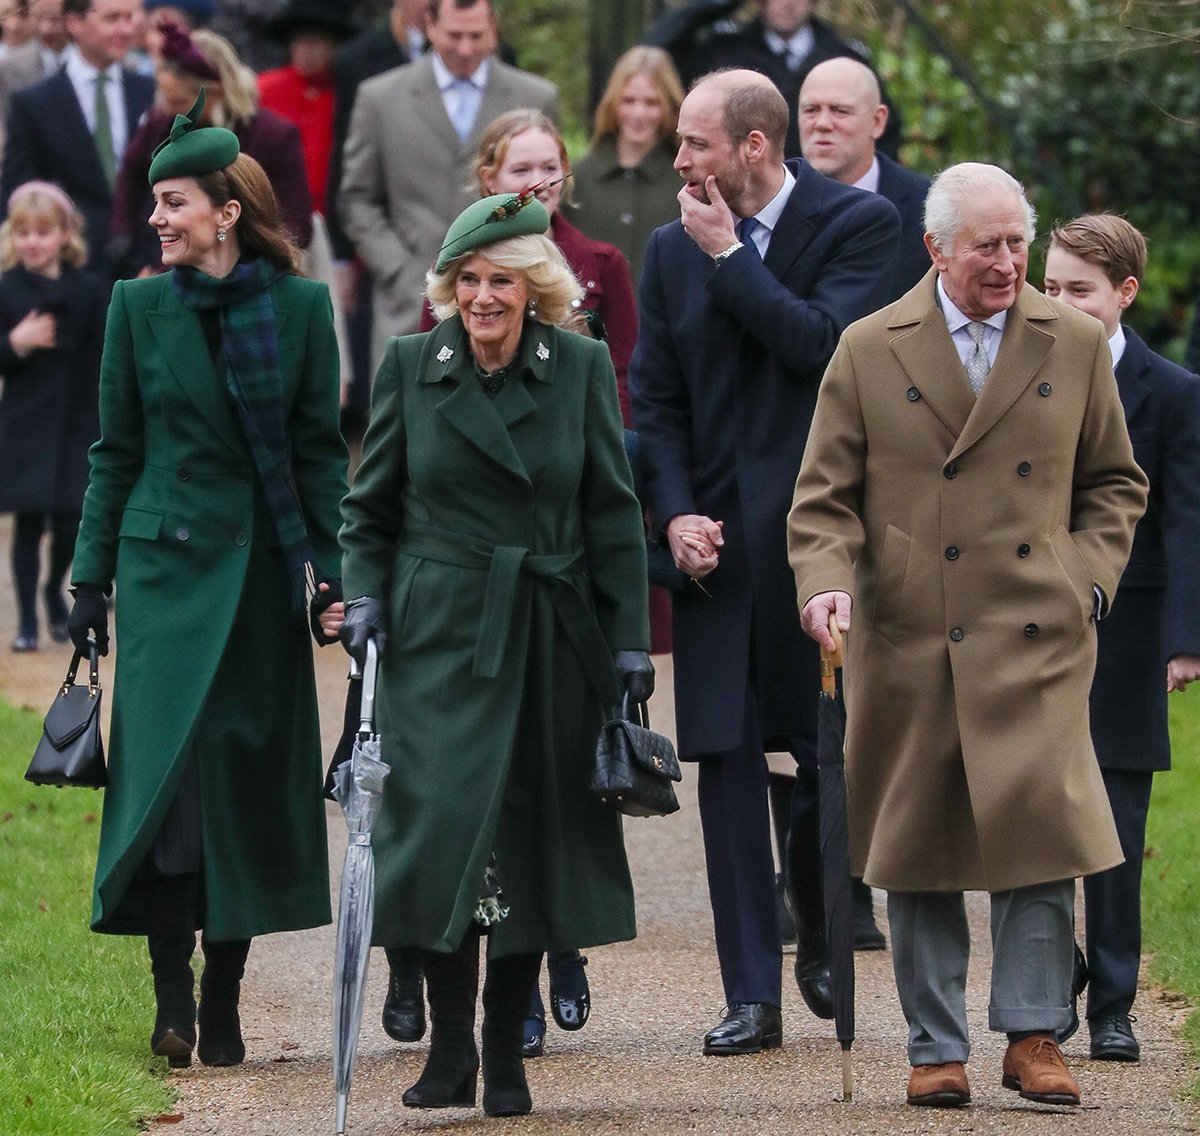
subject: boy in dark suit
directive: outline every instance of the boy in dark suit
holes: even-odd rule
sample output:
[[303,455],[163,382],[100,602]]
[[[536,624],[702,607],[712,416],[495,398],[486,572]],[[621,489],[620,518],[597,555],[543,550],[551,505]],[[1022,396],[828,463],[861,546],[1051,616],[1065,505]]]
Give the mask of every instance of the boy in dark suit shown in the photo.
[[1092,1060],[1138,1061],[1141,1052],[1128,1014],[1136,994],[1141,945],[1140,890],[1146,819],[1153,772],[1170,768],[1166,696],[1200,678],[1200,580],[1195,567],[1200,557],[1200,378],[1151,351],[1136,333],[1121,326],[1121,315],[1137,295],[1146,257],[1146,243],[1137,229],[1115,214],[1085,215],[1052,230],[1046,264],[1045,293],[1102,321],[1108,335],[1118,385],[1136,461],[1150,480],[1147,512],[1137,524],[1132,551],[1111,616],[1098,624],[1098,661],[1090,699],[1091,732],[1125,856],[1125,864],[1084,879],[1087,960],[1090,976],[1087,1012]]

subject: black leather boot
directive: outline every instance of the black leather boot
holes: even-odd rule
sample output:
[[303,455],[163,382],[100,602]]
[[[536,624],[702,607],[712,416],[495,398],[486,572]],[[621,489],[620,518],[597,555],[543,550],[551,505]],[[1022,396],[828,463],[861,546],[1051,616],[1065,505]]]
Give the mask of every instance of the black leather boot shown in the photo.
[[524,1115],[532,1111],[532,1103],[524,1070],[522,1052],[524,1019],[528,1008],[530,986],[537,978],[541,963],[541,954],[520,954],[489,960],[483,994],[484,1019],[482,1031],[483,1088],[483,1109],[488,1116]]
[[202,945],[205,960],[200,989],[201,993],[198,1016],[199,1032],[198,1054],[203,1064],[210,1066],[225,1067],[243,1063],[245,1056],[245,1048],[241,1033],[239,1011],[240,985],[251,940],[212,942],[204,935]]
[[418,1108],[475,1107],[479,1058],[474,1039],[475,1008],[478,991],[479,932],[472,926],[455,953],[421,952],[426,981],[432,1025],[430,1050],[425,1067],[418,1081],[401,1095],[404,1106]]
[[196,1004],[194,996],[195,980],[190,961],[195,948],[195,933],[178,932],[170,934],[152,934],[147,937],[156,1002],[156,1018],[151,1040],[153,1054],[167,1057],[171,1068],[188,1068],[196,1041]]
[[797,946],[795,972],[798,988],[807,1006],[819,1018],[832,1019],[834,1015],[826,938],[821,869],[817,775],[802,768],[797,770],[797,781],[793,796],[792,820],[787,837],[786,880],[787,893],[796,927]]
[[421,1040],[426,1030],[425,1004],[422,989],[422,952],[414,948],[388,948],[385,952],[389,968],[389,981],[382,1014],[382,1024],[386,1033],[396,1041],[411,1042]]

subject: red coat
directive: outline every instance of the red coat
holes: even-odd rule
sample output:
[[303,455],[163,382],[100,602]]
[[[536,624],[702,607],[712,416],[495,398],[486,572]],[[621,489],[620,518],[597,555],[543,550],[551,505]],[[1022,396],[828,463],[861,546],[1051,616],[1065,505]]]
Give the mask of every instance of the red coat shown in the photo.
[[259,74],[258,83],[261,104],[297,125],[300,131],[310,192],[315,211],[324,215],[330,160],[333,142],[334,108],[334,88],[332,71],[317,77],[303,77],[291,65]]

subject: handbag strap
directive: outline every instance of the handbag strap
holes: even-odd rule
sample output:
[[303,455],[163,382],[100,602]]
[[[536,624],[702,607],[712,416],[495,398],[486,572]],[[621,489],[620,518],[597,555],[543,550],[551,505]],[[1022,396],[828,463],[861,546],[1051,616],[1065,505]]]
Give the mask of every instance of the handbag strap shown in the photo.
[[632,704],[632,711],[627,689],[622,695],[620,710],[620,717],[625,720],[649,729],[648,710],[645,701]]
[[[89,637],[88,642],[89,676],[89,693],[94,695],[99,688],[98,653],[98,647],[95,639]],[[69,665],[62,687],[63,692],[75,685],[76,678],[79,666],[82,660],[82,653],[76,650]]]

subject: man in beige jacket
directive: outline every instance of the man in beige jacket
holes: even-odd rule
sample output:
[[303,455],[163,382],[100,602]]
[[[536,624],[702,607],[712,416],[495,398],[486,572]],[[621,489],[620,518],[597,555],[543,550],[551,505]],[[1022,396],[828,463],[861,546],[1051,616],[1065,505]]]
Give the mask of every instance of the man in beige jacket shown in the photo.
[[1054,1036],[1071,1021],[1073,879],[1120,863],[1121,854],[1089,735],[1087,698],[1097,653],[1094,620],[1108,612],[1146,499],[1146,479],[1134,462],[1103,331],[1024,283],[1034,215],[1018,183],[997,167],[966,163],[941,173],[926,201],[925,228],[934,270],[899,300],[847,329],[824,377],[789,519],[789,550],[806,632],[828,645],[831,615],[849,635],[846,751],[852,870],[887,891],[897,989],[909,1028],[909,1104],[944,1106],[969,1102],[965,981],[969,944],[963,890],[989,891],[994,952],[989,1027],[1008,1036],[1001,1083],[1033,1101],[1072,1105],[1081,1099]]

